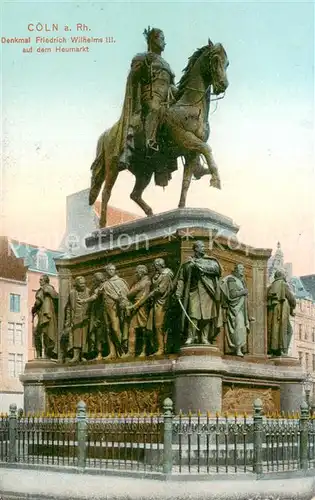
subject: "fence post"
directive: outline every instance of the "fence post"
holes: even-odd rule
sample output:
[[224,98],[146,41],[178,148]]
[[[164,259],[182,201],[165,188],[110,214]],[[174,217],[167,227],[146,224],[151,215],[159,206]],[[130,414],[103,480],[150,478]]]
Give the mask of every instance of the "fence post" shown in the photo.
[[15,403],[11,403],[9,407],[9,462],[16,462],[16,451],[17,431],[17,406]]
[[254,429],[253,444],[254,448],[253,453],[253,471],[257,474],[262,474],[262,432],[263,428],[262,419],[263,421],[262,412],[262,401],[259,399],[255,399],[253,406],[253,411]]
[[300,406],[300,418],[299,422],[300,436],[300,468],[304,470],[308,470],[308,431],[309,411],[309,407],[305,400]]
[[173,411],[173,403],[170,398],[166,398],[163,403],[164,425],[164,436],[163,459],[163,473],[168,474],[172,474],[172,463],[173,459],[172,454],[172,445]]
[[86,442],[87,426],[86,409],[86,405],[84,401],[79,401],[77,405],[77,415],[76,413],[77,430],[78,452],[77,451],[78,464],[78,468],[83,469],[85,468],[86,460]]

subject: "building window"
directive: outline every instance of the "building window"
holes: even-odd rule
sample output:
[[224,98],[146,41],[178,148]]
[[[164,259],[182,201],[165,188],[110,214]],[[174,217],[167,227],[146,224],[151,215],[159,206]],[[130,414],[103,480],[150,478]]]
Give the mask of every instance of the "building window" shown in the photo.
[[8,368],[9,376],[13,378],[15,377],[15,354],[8,354]]
[[47,271],[48,269],[48,257],[45,251],[39,251],[37,254],[36,258],[37,262],[37,268],[43,271]]
[[8,368],[9,376],[12,378],[18,378],[19,376],[23,371],[23,356],[24,355],[20,354],[9,353],[8,356]]
[[302,324],[298,324],[298,336],[299,340],[302,340]]
[[305,353],[305,367],[307,371],[309,368],[309,353]]
[[19,323],[8,322],[8,344],[13,345],[23,345],[23,334],[22,325],[23,324]]
[[23,365],[23,355],[21,354],[16,354],[16,376],[19,376],[23,371],[24,366]]
[[313,354],[312,357],[312,371],[315,372],[315,354]]
[[304,340],[308,340],[308,328],[305,326]]
[[298,353],[299,360],[302,366],[303,360],[303,354],[300,350]]
[[20,323],[15,323],[15,345],[23,345],[23,339],[22,328],[22,324]]
[[16,324],[8,322],[8,327],[8,338],[7,336],[8,344],[14,345],[14,325]]
[[312,327],[312,342],[315,342],[315,327]]
[[14,294],[10,294],[10,312],[20,312],[20,295]]

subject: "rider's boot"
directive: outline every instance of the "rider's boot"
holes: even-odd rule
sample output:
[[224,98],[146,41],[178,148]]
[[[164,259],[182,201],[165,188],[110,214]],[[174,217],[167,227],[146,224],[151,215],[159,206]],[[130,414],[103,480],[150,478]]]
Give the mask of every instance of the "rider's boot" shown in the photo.
[[152,106],[145,119],[144,127],[146,140],[146,154],[148,158],[155,154],[159,151],[159,146],[157,140],[157,133],[160,117],[160,109],[156,107],[161,105],[156,102],[151,101],[151,106]]
[[155,153],[159,151],[159,146],[155,140],[153,139],[149,139],[146,144],[147,150],[147,155],[150,156]]

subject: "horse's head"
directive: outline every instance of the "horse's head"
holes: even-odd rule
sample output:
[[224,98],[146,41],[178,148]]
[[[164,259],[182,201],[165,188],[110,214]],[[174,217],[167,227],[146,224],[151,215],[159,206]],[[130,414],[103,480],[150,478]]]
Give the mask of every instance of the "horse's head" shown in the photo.
[[208,45],[204,47],[204,57],[202,63],[202,70],[205,75],[209,77],[212,84],[214,94],[217,95],[224,93],[228,86],[227,70],[229,63],[227,55],[225,50],[222,44],[218,43],[214,44],[208,39]]
[[221,44],[214,44],[208,39],[208,44],[196,50],[193,55],[189,58],[187,66],[183,69],[183,74],[178,84],[178,90],[176,94],[177,101],[180,99],[187,89],[192,90],[196,87],[196,76],[200,76],[206,88],[207,88],[212,84],[214,94],[218,95],[224,92],[228,86],[228,81],[226,71],[229,64],[226,52]]

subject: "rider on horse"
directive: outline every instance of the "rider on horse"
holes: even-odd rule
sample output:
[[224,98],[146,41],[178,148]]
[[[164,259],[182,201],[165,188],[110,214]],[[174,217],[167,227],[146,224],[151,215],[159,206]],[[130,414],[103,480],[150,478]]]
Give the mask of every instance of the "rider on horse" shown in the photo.
[[108,202],[120,170],[126,168],[135,176],[136,182],[130,197],[141,207],[148,216],[152,215],[152,209],[142,198],[143,191],[149,184],[153,176],[156,185],[164,187],[168,185],[173,172],[177,170],[179,157],[184,158],[183,179],[179,207],[185,207],[187,194],[192,178],[198,179],[204,175],[211,175],[210,186],[221,189],[219,172],[210,147],[207,143],[209,136],[208,116],[210,107],[211,89],[214,95],[223,94],[228,86],[226,71],[228,66],[227,54],[222,44],[214,44],[208,39],[208,44],[196,50],[189,59],[177,86],[175,98],[171,95],[174,88],[174,76],[168,64],[161,56],[165,45],[163,32],[156,29],[148,29],[145,33],[148,43],[148,51],[135,57],[128,76],[122,112],[120,117],[115,124],[101,135],[98,141],[95,159],[91,166],[91,184],[89,196],[89,205],[94,204],[103,185],[100,227],[105,227]]
[[119,159],[119,165],[121,170],[129,167],[129,160],[134,148],[133,137],[133,118],[135,114],[140,113],[144,129],[147,155],[149,156],[159,151],[159,146],[157,142],[157,131],[165,106],[169,106],[173,99],[176,92],[176,88],[174,82],[174,74],[169,65],[161,55],[165,47],[165,41],[163,31],[159,29],[150,27],[144,31],[147,42],[147,52],[138,54],[133,58],[130,71],[127,82],[126,93],[122,117],[122,122],[125,123],[125,132],[121,137],[123,142],[122,147],[123,151]]

